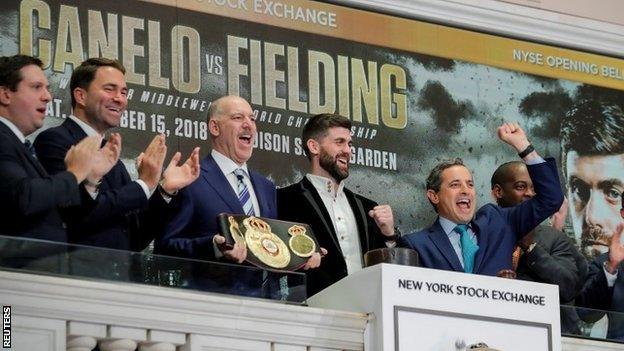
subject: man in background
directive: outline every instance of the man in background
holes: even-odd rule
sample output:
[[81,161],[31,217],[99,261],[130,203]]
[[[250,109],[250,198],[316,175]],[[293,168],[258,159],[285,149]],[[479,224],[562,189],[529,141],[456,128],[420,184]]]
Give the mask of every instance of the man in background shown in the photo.
[[[518,279],[554,284],[559,286],[560,303],[571,303],[583,285],[587,271],[587,264],[585,259],[579,252],[570,238],[560,231],[550,226],[540,225],[520,239],[517,244],[520,249],[520,255],[516,269]],[[504,164],[497,168],[491,179],[492,194],[497,204],[503,208],[513,207],[524,201],[531,199],[536,195],[533,185],[525,164],[519,161],[513,161]]]

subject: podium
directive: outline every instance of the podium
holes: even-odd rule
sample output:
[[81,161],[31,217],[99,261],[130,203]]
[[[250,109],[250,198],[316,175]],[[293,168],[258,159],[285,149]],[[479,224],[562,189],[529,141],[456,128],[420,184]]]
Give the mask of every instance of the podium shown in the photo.
[[447,271],[386,264],[380,264],[352,274],[308,299],[310,306],[370,314],[365,336],[365,350],[374,351],[441,350],[467,350],[470,346],[480,344],[487,345],[490,350],[518,351],[537,350],[561,351],[558,286],[553,285]]

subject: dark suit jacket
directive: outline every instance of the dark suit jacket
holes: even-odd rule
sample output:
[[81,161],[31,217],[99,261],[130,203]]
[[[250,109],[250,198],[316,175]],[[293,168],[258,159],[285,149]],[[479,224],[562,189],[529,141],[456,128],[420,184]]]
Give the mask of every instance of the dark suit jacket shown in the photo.
[[[149,201],[139,184],[132,181],[123,163],[119,160],[115,166],[104,177],[100,186],[98,195],[94,201],[81,185],[82,206],[74,207],[63,213],[64,217],[68,224],[69,237],[71,242],[87,245],[119,249],[139,251],[145,248],[164,224],[166,204],[158,193],[153,194]],[[61,125],[44,131],[36,139],[34,145],[39,159],[48,172],[52,174],[63,172],[66,168],[63,160],[68,149],[86,137],[84,131],[72,119],[68,119]]]
[[539,225],[533,232],[536,244],[531,252],[525,253],[520,257],[517,269],[517,279],[540,282],[559,285],[560,303],[572,302],[577,294],[583,286],[587,272],[587,261],[575,246],[571,239],[567,237],[564,233],[546,225]]
[[68,172],[61,172],[54,175],[49,175],[37,160],[27,150],[23,144],[5,124],[0,123],[0,199],[0,235],[7,235],[66,242],[67,234],[58,209],[62,207],[80,204],[80,196],[75,176]]
[[[624,312],[624,262],[618,266],[618,274],[615,283],[613,287],[608,287],[607,280],[603,270],[603,264],[608,258],[608,254],[606,253],[599,256],[590,263],[588,275],[583,288],[577,297],[576,302],[577,306],[603,310],[619,312],[619,314],[609,314],[609,325],[607,334],[607,338],[624,340],[624,317],[621,316]],[[603,315],[602,313],[597,316],[593,316],[594,320],[599,318]]]
[[[219,168],[214,159],[210,155],[200,161],[201,171],[199,178],[190,185],[180,191],[178,195],[179,205],[174,216],[170,219],[165,228],[165,234],[162,239],[157,241],[155,249],[158,253],[169,255],[201,259],[214,260],[215,256],[212,241],[213,236],[219,232],[217,217],[220,213],[245,214],[237,195],[232,188],[226,177]],[[255,171],[249,170],[251,182],[258,201],[262,217],[277,218],[276,193],[274,184]]]
[[[279,219],[309,224],[321,247],[327,249],[328,253],[322,260],[321,266],[317,269],[307,271],[308,297],[347,276],[347,268],[330,215],[324,205],[320,196],[310,181],[305,177],[299,182],[278,190],[278,209]],[[356,218],[362,255],[370,250],[378,248],[385,247],[383,235],[372,218],[366,213],[378,204],[345,188],[343,189]]]
[[[522,237],[559,209],[563,199],[561,188],[554,159],[549,159],[544,163],[528,166],[530,176],[533,181],[537,195],[533,198],[514,207],[504,208],[491,204],[484,205],[476,212],[471,224],[477,236],[479,248],[475,258],[474,273],[495,276],[501,269],[511,269],[511,257],[516,242]],[[463,268],[446,234],[437,220],[432,226],[421,231],[410,234],[402,238],[402,245],[418,251],[420,262],[423,267],[464,272]]]

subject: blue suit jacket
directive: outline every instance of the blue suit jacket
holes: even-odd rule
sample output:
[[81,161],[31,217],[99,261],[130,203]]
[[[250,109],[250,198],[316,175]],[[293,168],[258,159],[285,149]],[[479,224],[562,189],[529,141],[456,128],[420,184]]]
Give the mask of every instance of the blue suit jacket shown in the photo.
[[[192,258],[214,260],[215,256],[212,241],[213,236],[219,232],[217,216],[221,213],[245,214],[236,193],[210,154],[200,162],[201,172],[199,178],[190,185],[180,191],[177,197],[179,205],[176,214],[172,216],[165,228],[165,235],[156,242],[155,252],[163,254]],[[274,184],[255,171],[250,170],[250,179],[259,204],[261,217],[277,218],[276,193]]]
[[[511,269],[511,258],[515,243],[522,237],[559,209],[563,200],[563,196],[554,159],[549,159],[544,163],[528,166],[529,173],[534,184],[537,196],[514,207],[504,208],[491,204],[484,205],[476,212],[471,224],[477,236],[479,248],[475,258],[474,273],[493,276],[503,269]],[[463,272],[464,270],[446,234],[437,220],[432,226],[421,231],[407,235],[402,240],[402,246],[418,250],[421,266],[431,268]]]
[[[81,185],[82,202],[81,206],[68,209],[62,214],[67,222],[70,241],[81,244],[119,249],[139,251],[145,248],[164,224],[163,220],[167,206],[161,196],[157,193],[153,194],[149,201],[139,184],[133,181],[120,159],[115,166],[103,177],[97,197],[94,201]],[[67,119],[64,123],[57,127],[51,128],[41,133],[36,139],[34,145],[39,159],[50,175],[65,171],[64,157],[70,147],[86,137],[85,133],[80,126],[71,119]]]

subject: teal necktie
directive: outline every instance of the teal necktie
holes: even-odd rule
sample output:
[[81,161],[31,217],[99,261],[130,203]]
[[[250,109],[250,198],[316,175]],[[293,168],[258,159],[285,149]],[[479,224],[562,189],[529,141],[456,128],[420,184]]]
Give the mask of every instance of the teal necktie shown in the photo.
[[464,271],[468,273],[473,273],[475,255],[479,248],[479,247],[473,240],[470,236],[470,234],[468,231],[468,225],[464,224],[458,224],[454,229],[454,231],[460,234],[460,241],[462,249],[462,255],[464,263]]

